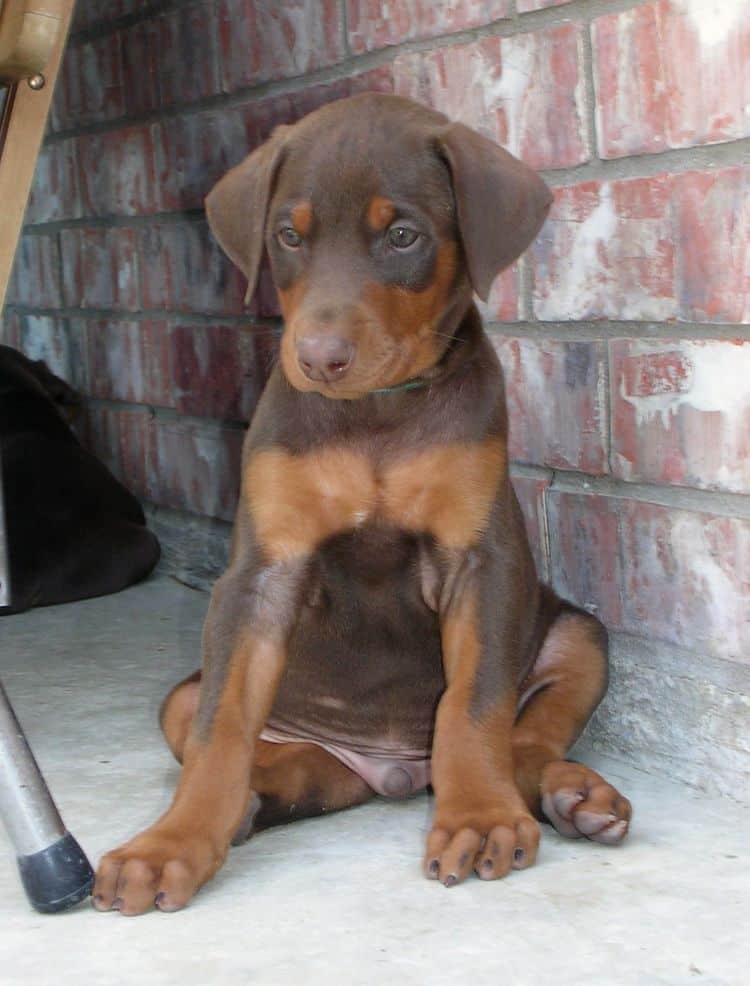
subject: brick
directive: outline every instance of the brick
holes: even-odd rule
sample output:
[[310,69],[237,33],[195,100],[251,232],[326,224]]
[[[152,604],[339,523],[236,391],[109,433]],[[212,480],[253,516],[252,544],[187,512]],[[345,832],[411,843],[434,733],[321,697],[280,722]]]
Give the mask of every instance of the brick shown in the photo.
[[138,231],[138,245],[143,308],[149,310],[191,311],[239,314],[243,312],[246,281],[239,271],[223,253],[211,235],[205,222],[181,222],[177,223],[158,223]]
[[674,201],[679,313],[680,318],[723,323],[750,323],[750,166],[707,172],[689,172],[674,177]]
[[568,320],[598,318],[667,320],[676,316],[675,279],[675,250],[670,210],[671,176],[656,177],[599,183],[593,182],[557,189],[550,216],[532,248],[534,278],[533,309],[540,320]]
[[717,656],[747,662],[750,654],[750,623],[747,618],[747,602],[750,592],[750,521],[608,496],[550,491],[548,496],[553,585],[568,598],[597,611],[608,626],[640,636],[656,638],[697,651],[705,650]]
[[153,443],[152,412],[146,408],[133,409],[118,407],[109,407],[88,403],[85,409],[85,444],[130,491],[144,499],[150,492],[147,477],[149,457]]
[[175,406],[175,396],[172,390],[171,356],[168,324],[164,321],[130,321],[114,319],[79,320],[86,328],[89,395],[96,398],[171,407]]
[[[624,626],[623,603],[623,568],[617,512],[626,501],[581,493],[568,493],[549,489],[546,495],[548,529],[550,549],[550,581],[556,591],[565,598],[593,612],[611,629],[620,629]],[[648,636],[648,628],[641,629]]]
[[224,87],[227,91],[276,79],[300,75],[340,61],[345,56],[338,0],[292,0],[283,4],[270,4],[257,0],[219,0],[219,25]]
[[[252,327],[225,326],[219,325],[201,326],[176,324],[171,329],[171,347],[173,370],[172,387],[178,411],[185,414],[211,417],[234,422],[249,421],[265,382],[263,368],[259,365],[257,339]],[[257,333],[268,331],[258,327]]]
[[511,472],[511,480],[522,512],[531,549],[539,578],[545,581],[549,579],[549,561],[546,540],[545,509],[544,496],[550,480],[518,475]]
[[624,480],[675,484],[740,493],[750,492],[750,341],[622,340],[611,342],[613,471]]
[[347,78],[350,95],[355,95],[360,92],[375,92],[392,93],[394,89],[393,67],[387,64]]
[[607,356],[605,344],[601,342],[568,342],[499,336],[493,333],[491,337],[504,369],[510,426],[509,455],[515,461],[600,474],[607,472]]
[[484,25],[508,17],[511,13],[509,0],[458,0],[452,3],[434,3],[429,0],[347,0],[347,23],[349,44],[353,53],[358,54],[411,40],[429,38]]
[[238,429],[201,426],[182,420],[166,420],[157,418],[154,422],[148,457],[148,497],[153,503],[231,521],[235,512],[239,487],[241,449],[245,431]]
[[81,137],[78,141],[79,176],[83,214],[95,216],[140,215],[155,212],[160,208],[160,189],[156,181],[153,140],[150,126],[133,126]]
[[248,152],[243,117],[239,111],[223,109],[199,114],[182,115],[164,120],[153,128],[156,163],[156,183],[161,192],[161,205],[164,210],[182,210],[203,208],[205,197],[217,181]]
[[645,624],[654,636],[694,649],[704,648],[719,656],[747,661],[750,654],[750,623],[747,618],[747,601],[750,596],[750,522],[728,517],[635,503],[625,513],[622,537],[622,548],[625,561],[627,629],[634,633]]
[[13,345],[31,359],[44,361],[52,372],[83,393],[87,392],[88,384],[85,355],[86,342],[85,327],[77,325],[71,320],[53,316],[28,315],[18,313],[15,335]]
[[179,103],[191,103],[221,91],[218,64],[218,21],[214,0],[200,3],[184,4],[159,16],[154,23],[157,41],[158,59],[158,82],[161,107],[167,107]]
[[475,299],[481,315],[486,322],[510,322],[517,321],[519,314],[519,264],[515,263],[500,274],[493,283],[487,302]]
[[108,308],[116,310],[137,310],[139,306],[136,243],[136,230],[123,228],[71,228],[60,232],[63,267],[63,291],[66,305],[84,308]]
[[[244,133],[242,152],[242,158],[269,138],[276,127],[282,124],[293,122],[303,114],[294,111],[291,94],[276,96],[262,100],[255,100],[237,105],[236,112]],[[305,97],[309,99],[316,91],[327,87],[313,87],[313,89],[294,94],[295,98]],[[321,105],[328,100],[323,96],[320,101]]]
[[11,280],[8,287],[8,301],[37,308],[56,308],[61,306],[62,300],[60,277],[60,252],[56,234],[25,234],[20,238],[16,251]]
[[80,0],[75,6],[72,28],[73,31],[84,30],[104,21],[110,21],[133,12],[142,5],[143,0]]
[[130,115],[150,113],[158,109],[160,104],[160,80],[162,51],[156,22],[152,19],[141,21],[121,31],[121,51],[124,86],[124,102],[126,111]]
[[584,82],[581,67],[582,27],[572,24],[565,24],[547,30],[504,38],[488,37],[470,43],[397,56],[394,65],[395,92],[427,104],[468,125],[494,140],[535,168],[561,168],[574,166],[589,160],[585,132]]
[[[394,86],[393,74],[390,66],[382,66],[354,76],[323,84],[310,86],[295,92],[240,104],[230,112],[237,114],[244,130],[243,154],[235,155],[235,162],[267,139],[279,124],[293,123],[327,103],[366,91],[393,92]],[[231,136],[236,139],[235,124],[230,124]],[[228,116],[225,109],[221,115]]]
[[[293,123],[324,105],[347,96],[354,92],[375,87],[378,81],[382,84],[385,75],[379,70],[352,79],[340,79],[330,83],[310,86],[292,93],[275,96],[267,99],[240,104],[237,108],[245,130],[246,153],[265,142],[278,125]],[[367,85],[364,76],[374,85]]]
[[25,218],[26,223],[31,224],[79,218],[81,214],[76,147],[75,139],[68,139],[43,146],[38,157]]
[[20,320],[21,316],[10,308],[6,307],[0,315],[0,343],[15,348],[19,348]]
[[289,122],[293,122],[302,118],[327,103],[349,96],[354,90],[348,79],[341,79],[333,82],[307,88],[293,93],[289,95],[290,115]]
[[607,158],[737,139],[750,135],[750,69],[747,56],[750,49],[750,8],[741,0],[729,0],[722,4],[703,3],[692,0],[660,0],[626,11],[597,18],[592,25],[599,155]]
[[90,43],[68,46],[52,106],[52,124],[54,130],[68,129],[97,122],[112,120],[122,116],[125,110],[125,88],[123,83],[122,58],[119,34],[111,34]]

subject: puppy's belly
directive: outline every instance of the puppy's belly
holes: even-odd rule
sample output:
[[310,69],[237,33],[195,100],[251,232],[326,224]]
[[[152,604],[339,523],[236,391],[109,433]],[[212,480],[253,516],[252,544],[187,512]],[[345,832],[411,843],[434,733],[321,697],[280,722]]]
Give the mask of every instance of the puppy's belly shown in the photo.
[[427,606],[422,595],[420,555],[425,549],[416,536],[388,528],[368,527],[333,538],[315,555],[306,600],[290,641],[287,665],[268,725],[305,739],[342,746],[358,754],[416,760],[429,755],[438,700],[444,688],[438,615]]

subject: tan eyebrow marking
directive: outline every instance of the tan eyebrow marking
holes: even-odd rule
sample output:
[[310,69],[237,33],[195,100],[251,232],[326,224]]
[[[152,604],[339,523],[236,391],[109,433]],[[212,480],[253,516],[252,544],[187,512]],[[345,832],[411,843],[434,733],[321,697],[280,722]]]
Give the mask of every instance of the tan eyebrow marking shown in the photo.
[[385,197],[375,196],[372,200],[368,208],[367,215],[367,221],[370,227],[375,231],[382,231],[391,223],[396,213],[396,209],[394,203]]
[[310,201],[301,201],[295,205],[291,211],[291,219],[295,230],[299,235],[304,236],[308,234],[311,228],[313,220],[313,210]]

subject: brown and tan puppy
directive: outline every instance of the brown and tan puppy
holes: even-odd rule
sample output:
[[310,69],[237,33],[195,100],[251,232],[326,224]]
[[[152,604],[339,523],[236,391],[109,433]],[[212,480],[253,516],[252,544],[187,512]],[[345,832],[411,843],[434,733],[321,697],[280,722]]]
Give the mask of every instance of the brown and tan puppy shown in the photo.
[[607,681],[606,632],[595,618],[563,602],[538,582],[508,473],[506,411],[501,370],[471,299],[473,290],[485,298],[493,278],[528,246],[544,220],[552,196],[542,181],[521,162],[462,125],[398,97],[368,94],[326,106],[290,128],[284,126],[217,185],[207,199],[208,219],[221,245],[247,276],[251,293],[266,246],[286,322],[280,356],[246,437],[231,564],[214,589],[204,631],[203,670],[174,688],[163,705],[162,724],[171,748],[184,765],[172,806],[152,827],[103,858],[95,887],[95,905],[127,914],[182,908],[221,865],[231,843],[272,824],[362,803],[376,792],[401,797],[431,782],[435,793],[434,819],[424,854],[424,873],[450,887],[473,872],[491,880],[535,862],[542,816],[564,834],[613,844],[624,838],[631,814],[628,802],[589,768],[563,759],[603,695]]

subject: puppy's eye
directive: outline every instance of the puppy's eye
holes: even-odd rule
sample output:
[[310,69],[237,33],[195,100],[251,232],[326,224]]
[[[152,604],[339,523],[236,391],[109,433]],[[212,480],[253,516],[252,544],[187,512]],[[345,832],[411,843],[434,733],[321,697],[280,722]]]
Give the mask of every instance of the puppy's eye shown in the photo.
[[410,227],[403,225],[395,225],[389,228],[387,236],[389,244],[396,249],[401,250],[405,250],[414,244],[420,238],[420,233]]
[[302,244],[302,238],[292,226],[284,226],[278,232],[277,237],[282,245],[290,249],[296,249]]

